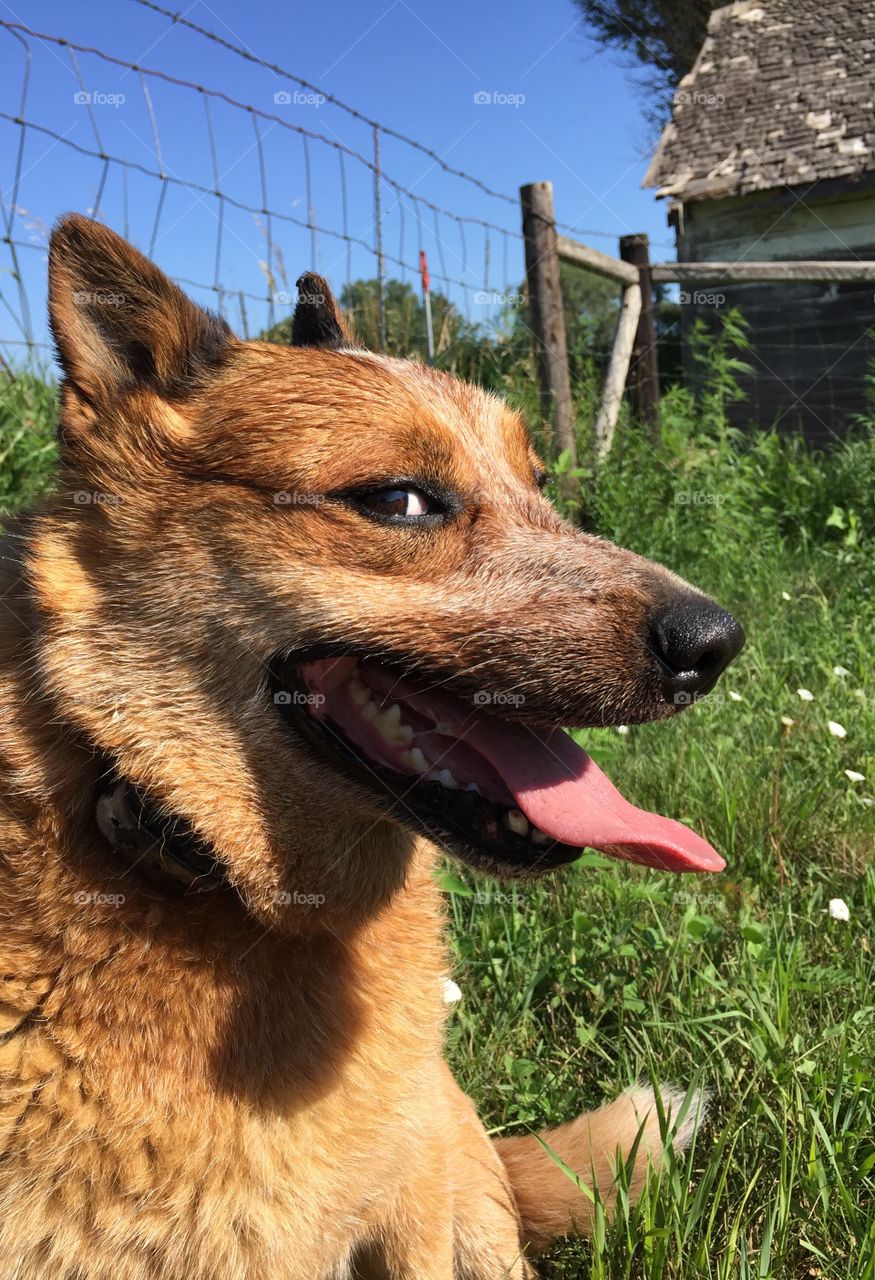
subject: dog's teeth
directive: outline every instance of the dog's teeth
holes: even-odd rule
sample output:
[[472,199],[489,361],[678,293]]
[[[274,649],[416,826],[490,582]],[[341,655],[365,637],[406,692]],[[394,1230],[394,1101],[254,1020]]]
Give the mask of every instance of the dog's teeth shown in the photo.
[[442,786],[448,789],[458,789],[458,783],[452,773],[447,769],[442,769],[438,775],[438,780]]
[[474,782],[472,782],[467,785],[466,790],[477,794],[481,794],[480,787]]
[[364,717],[369,720],[376,720],[380,713],[379,708],[375,702],[369,698],[367,702],[363,704],[361,709]]
[[526,836],[529,832],[529,823],[527,819],[519,809],[510,809],[504,816],[505,825],[512,831],[521,836]]
[[376,722],[384,739],[392,743],[408,743],[412,740],[413,734],[412,727],[401,722],[401,708],[399,704],[392,704],[380,713]]
[[378,717],[377,725],[380,730],[384,740],[394,745],[401,744],[407,744],[411,742],[413,737],[413,730],[409,725],[401,724],[387,726],[381,722]]
[[548,842],[550,838],[548,835],[536,827],[531,828],[530,836],[531,840],[536,844],[542,845]]
[[429,767],[427,762],[420,748],[417,747],[403,753],[401,759],[403,764],[415,772],[422,774],[427,772]]
[[370,691],[365,685],[357,676],[353,675],[348,682],[351,700],[360,707],[364,707],[366,703],[370,701]]

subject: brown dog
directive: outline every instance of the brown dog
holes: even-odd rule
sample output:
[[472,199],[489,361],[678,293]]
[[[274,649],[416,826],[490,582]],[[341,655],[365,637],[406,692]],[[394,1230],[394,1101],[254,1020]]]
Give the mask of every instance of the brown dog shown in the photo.
[[[56,495],[9,534],[3,562],[0,991],[0,1276],[16,1280],[327,1280],[353,1276],[485,1280],[532,1275],[527,1250],[587,1224],[590,1202],[534,1137],[490,1140],[442,1062],[442,903],[431,872],[440,846],[488,872],[524,876],[568,862],[585,843],[663,868],[719,870],[721,859],[686,827],[632,808],[557,725],[605,725],[664,717],[712,683],[743,641],[734,621],[666,570],[563,524],[537,489],[542,472],[520,419],[491,396],[424,367],[355,350],[323,281],[304,278],[291,348],[236,341],[222,322],[195,307],[144,257],[104,227],[71,215],[52,236],[50,314],[63,370],[62,463]],[[614,1158],[643,1130],[634,1185],[663,1148],[652,1093],[639,1090],[546,1135],[549,1146],[610,1201]]]

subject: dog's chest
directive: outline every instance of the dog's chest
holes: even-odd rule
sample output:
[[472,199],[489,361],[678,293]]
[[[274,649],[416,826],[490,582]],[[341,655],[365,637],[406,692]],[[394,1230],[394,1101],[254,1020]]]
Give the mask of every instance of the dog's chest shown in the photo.
[[[26,1280],[227,1280],[333,1280],[344,1275],[351,1248],[401,1185],[403,1163],[419,1142],[421,1108],[432,1093],[440,1046],[440,984],[434,973],[434,955],[385,956],[386,963],[334,967],[323,962],[297,983],[241,994],[217,989],[208,1045],[183,987],[165,984],[160,1012],[150,1014],[140,985],[130,987],[110,965],[102,975],[80,976],[62,996],[56,986],[44,1006],[51,1017],[24,1026],[0,1048],[0,1164],[0,1273]],[[98,998],[83,982],[104,982]]]

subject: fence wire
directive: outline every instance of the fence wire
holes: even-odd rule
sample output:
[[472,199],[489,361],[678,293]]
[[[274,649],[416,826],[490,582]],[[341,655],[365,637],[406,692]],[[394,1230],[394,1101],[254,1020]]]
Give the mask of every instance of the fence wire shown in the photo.
[[[0,126],[11,140],[11,175],[0,186],[0,219],[6,264],[0,262],[0,306],[13,330],[0,344],[15,349],[48,350],[47,332],[33,323],[40,313],[31,302],[43,291],[47,230],[40,215],[47,209],[44,157],[57,147],[74,159],[77,182],[68,199],[50,204],[47,221],[67,207],[85,208],[136,240],[150,257],[191,209],[213,215],[199,218],[195,247],[168,272],[184,287],[200,292],[248,338],[287,315],[293,300],[285,263],[308,266],[349,287],[355,278],[377,279],[381,335],[385,344],[385,294],[392,276],[417,289],[420,249],[427,249],[433,284],[470,320],[487,320],[506,299],[516,297],[524,275],[522,236],[516,219],[517,197],[496,190],[480,178],[452,165],[435,150],[361,112],[303,78],[151,0],[131,0],[233,54],[271,77],[260,104],[192,79],[2,17],[0,35],[8,40],[6,88],[0,89]],[[330,104],[358,137],[342,136],[331,124],[288,117],[303,92],[319,105]],[[405,181],[393,171],[414,155],[428,162],[426,173]],[[474,193],[496,203],[495,220],[464,209]],[[240,246],[258,261],[258,284],[240,278]],[[429,174],[440,179],[443,201],[414,188]],[[613,237],[613,233],[562,225],[576,235]],[[237,140],[238,155],[228,164],[227,139]],[[182,196],[194,202],[185,214],[173,205]],[[106,93],[110,75],[126,92]],[[114,118],[106,105],[125,106]],[[57,75],[60,60],[69,79]]]
[[[198,24],[182,13],[171,10],[153,0],[133,0],[134,3],[168,18],[175,25],[186,27],[212,43],[229,51],[242,59],[300,86],[306,91],[318,93],[353,119],[364,123],[385,136],[396,140],[421,153],[448,175],[461,179],[498,201],[517,209],[519,202],[517,196],[494,190],[476,176],[450,165],[445,159],[431,148],[401,132],[371,118],[332,94],[277,64],[261,58],[240,44]],[[613,242],[617,237],[616,232],[592,229],[556,221],[557,229],[579,237],[608,239]],[[663,247],[674,249],[672,242],[663,242]]]

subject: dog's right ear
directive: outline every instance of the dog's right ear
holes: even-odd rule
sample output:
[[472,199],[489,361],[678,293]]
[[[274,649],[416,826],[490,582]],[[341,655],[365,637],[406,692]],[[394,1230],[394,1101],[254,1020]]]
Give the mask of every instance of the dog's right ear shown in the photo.
[[357,344],[350,333],[342,313],[327,281],[316,273],[306,272],[296,282],[298,296],[292,322],[292,346],[337,350],[344,348],[356,348]]
[[194,391],[212,371],[222,366],[233,336],[223,320],[199,308],[145,256],[101,223],[73,213],[60,220],[51,237],[49,257],[49,307],[51,328],[68,388],[92,408],[106,407],[122,394],[147,388],[168,400],[179,400]]

